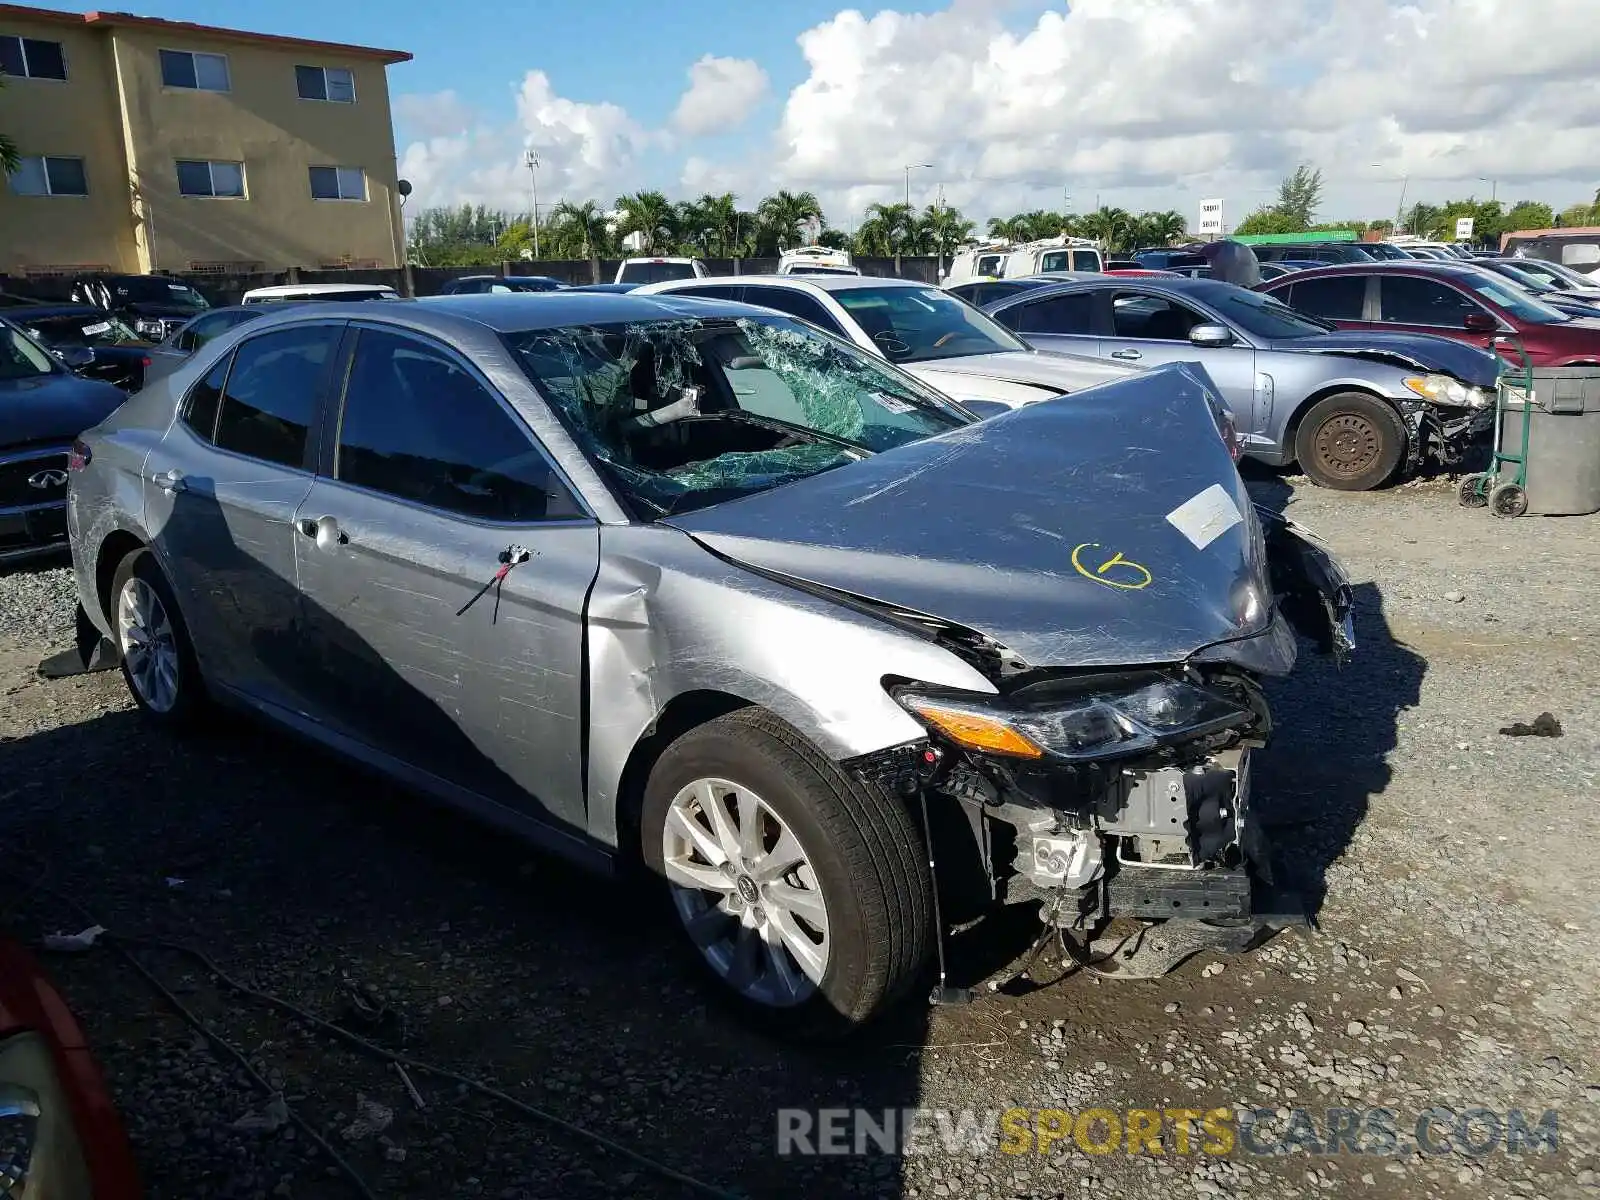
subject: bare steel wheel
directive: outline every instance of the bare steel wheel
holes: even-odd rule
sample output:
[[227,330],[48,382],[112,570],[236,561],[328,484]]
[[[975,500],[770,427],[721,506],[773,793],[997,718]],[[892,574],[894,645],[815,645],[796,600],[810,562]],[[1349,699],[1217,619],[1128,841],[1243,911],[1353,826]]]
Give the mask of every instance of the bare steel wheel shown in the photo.
[[934,925],[927,856],[917,823],[898,798],[839,767],[795,729],[771,713],[752,706],[726,714],[690,730],[666,748],[652,766],[639,809],[639,845],[644,865],[659,881],[695,961],[712,979],[718,993],[745,1017],[790,1037],[819,1039],[846,1035],[890,1006],[918,980],[931,950]]
[[1301,420],[1296,438],[1296,456],[1302,469],[1319,485],[1339,490],[1370,490],[1389,480],[1399,466],[1407,443],[1407,433],[1397,411],[1390,404],[1363,393],[1350,392],[1328,397],[1313,406]]
[[732,988],[757,1003],[786,1008],[808,1000],[826,973],[829,954],[827,905],[804,847],[780,817],[754,791],[724,779],[699,779],[683,787],[673,799],[663,831],[663,863],[677,914],[708,963]]
[[137,550],[123,559],[116,570],[109,595],[109,614],[125,680],[135,702],[148,717],[165,724],[179,725],[188,723],[204,705],[204,690],[188,633],[170,587],[150,550]]

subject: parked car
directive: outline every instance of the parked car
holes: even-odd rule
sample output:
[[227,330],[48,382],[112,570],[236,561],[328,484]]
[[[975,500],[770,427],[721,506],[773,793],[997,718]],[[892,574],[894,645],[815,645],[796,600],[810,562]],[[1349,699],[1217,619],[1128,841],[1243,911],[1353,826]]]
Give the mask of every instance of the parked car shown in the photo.
[[996,280],[980,280],[945,285],[945,290],[970,304],[980,308],[991,302],[1045,285],[1052,281],[1046,275],[1028,278]]
[[243,294],[241,303],[245,305],[273,304],[291,302],[395,301],[401,299],[395,289],[387,285],[320,283],[265,286],[248,290]]
[[1195,360],[1206,368],[1233,414],[1245,454],[1276,466],[1296,462],[1320,486],[1362,491],[1379,486],[1430,453],[1448,463],[1457,461],[1470,441],[1490,428],[1498,368],[1496,356],[1437,338],[1335,332],[1332,325],[1298,313],[1268,296],[1213,279],[1111,280],[1059,284],[992,303],[985,311],[1037,348],[1098,356],[1143,365]]
[[71,365],[78,375],[111,383],[126,391],[138,390],[145,380],[152,344],[132,330],[119,318],[87,305],[39,305],[7,310],[7,318],[64,361],[68,350],[86,351],[87,355],[73,355]]
[[1585,299],[1600,299],[1600,275],[1586,275],[1563,264],[1529,256],[1500,257],[1498,261],[1540,278],[1569,295]]
[[860,275],[860,270],[855,266],[848,252],[820,246],[804,246],[781,252],[777,273],[783,275],[794,274],[827,275],[831,274]]
[[480,275],[463,276],[446,282],[438,290],[439,295],[521,292],[545,292],[561,290],[567,286],[564,282],[548,276],[505,276],[484,274]]
[[596,293],[613,293],[624,294],[635,290],[643,285],[639,283],[612,283],[598,283],[579,285],[574,285],[566,290],[572,291]]
[[1205,372],[1180,364],[982,422],[883,359],[783,314],[725,302],[561,294],[294,309],[230,331],[80,440],[71,493],[75,579],[84,614],[116,648],[135,704],[156,725],[183,726],[213,701],[242,706],[520,836],[602,869],[646,868],[692,955],[735,1002],[790,1034],[844,1032],[916,985],[945,931],[933,905],[935,868],[948,905],[962,888],[1077,915],[1252,921],[1251,872],[1267,853],[1249,789],[1249,755],[1271,728],[1258,680],[1293,668],[1292,620],[1334,653],[1348,650],[1350,589],[1336,563],[1287,522],[1254,509],[1217,426]]
[[708,273],[703,263],[698,259],[683,257],[626,258],[619,266],[614,281],[619,284],[628,283],[641,285],[673,280],[705,277]]
[[[238,325],[268,314],[279,306],[255,305],[214,308],[192,318],[148,352],[148,361],[144,372],[146,384],[169,374],[187,361],[190,356],[215,337]],[[279,302],[286,305],[294,301]]]
[[1386,260],[1404,261],[1410,257],[1403,248],[1387,241],[1367,242],[1363,241],[1358,244],[1363,252],[1373,259],[1381,261]]
[[[1537,367],[1600,364],[1600,321],[1568,316],[1475,265],[1464,263],[1392,262],[1334,267],[1300,273],[1265,285],[1264,290],[1296,309],[1349,330],[1427,333],[1491,349],[1501,337],[1515,337]],[[1509,357],[1520,363],[1520,356],[1508,351]]]
[[30,954],[16,940],[0,937],[0,1196],[46,1200],[135,1200],[143,1194],[128,1141],[102,1074],[67,1003]]
[[[104,419],[126,400],[126,394],[109,383],[79,377],[20,328],[6,319],[0,319],[0,564],[64,550],[67,537],[66,506],[68,487],[67,469],[72,441],[84,430]],[[80,347],[71,357],[88,356]]]
[[788,313],[902,367],[919,379],[984,414],[1078,390],[1128,374],[1131,368],[1082,356],[1038,353],[986,316],[940,288],[908,280],[865,277],[734,276],[642,287],[638,294],[738,301]]
[[1509,281],[1541,301],[1570,316],[1600,317],[1600,288],[1590,294],[1586,291],[1569,291],[1550,282],[1549,277],[1524,270],[1514,259],[1475,259],[1468,265],[1484,270]]
[[70,299],[76,303],[88,304],[119,318],[139,335],[154,342],[161,340],[195,314],[210,307],[210,303],[198,290],[177,278],[160,275],[101,274],[76,277],[70,284]]
[[1260,263],[1283,260],[1304,261],[1314,261],[1321,264],[1374,261],[1373,255],[1369,254],[1362,243],[1346,242],[1316,243],[1251,244],[1250,248]]
[[1136,250],[1132,256],[1137,265],[1149,269],[1175,270],[1207,266],[1209,260],[1192,248],[1156,248]]
[[1029,277],[1041,273],[1065,270],[1097,273],[1105,269],[1105,253],[1091,240],[1069,237],[1055,237],[1023,243],[1002,240],[980,243],[962,248],[952,256],[950,265],[939,282],[946,285],[988,279]]

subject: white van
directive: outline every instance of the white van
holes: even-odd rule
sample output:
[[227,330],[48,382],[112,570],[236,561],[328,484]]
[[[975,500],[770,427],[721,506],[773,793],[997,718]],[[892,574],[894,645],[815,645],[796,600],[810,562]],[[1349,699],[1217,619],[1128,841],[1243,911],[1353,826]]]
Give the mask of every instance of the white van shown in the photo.
[[1067,271],[1101,273],[1105,268],[1105,256],[1095,242],[1086,239],[1057,237],[1018,245],[1002,241],[983,243],[960,251],[954,256],[949,270],[940,282],[947,285],[975,280],[1024,277],[1044,272]]
[[777,275],[861,275],[860,270],[855,267],[848,252],[815,245],[781,251]]
[[628,283],[640,285],[685,279],[705,277],[708,273],[703,263],[698,259],[683,257],[638,257],[624,260],[619,266],[613,281],[618,284]]

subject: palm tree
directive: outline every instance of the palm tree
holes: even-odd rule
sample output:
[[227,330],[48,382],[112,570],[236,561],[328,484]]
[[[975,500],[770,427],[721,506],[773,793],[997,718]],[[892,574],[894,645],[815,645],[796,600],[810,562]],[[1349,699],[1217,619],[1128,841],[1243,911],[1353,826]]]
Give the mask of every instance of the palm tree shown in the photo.
[[735,252],[740,220],[735,195],[731,193],[716,195],[707,193],[701,196],[697,205],[707,232],[710,251],[717,257],[732,257]]
[[963,217],[959,210],[943,205],[929,205],[918,222],[920,237],[919,251],[936,253],[942,258],[971,236],[974,230],[974,224]]
[[801,224],[809,220],[822,221],[823,216],[819,201],[813,192],[792,193],[785,190],[780,190],[761,201],[757,209],[757,216],[761,226],[761,236],[764,244],[770,242],[770,249],[782,250],[798,244],[802,238]]
[[1182,239],[1186,232],[1186,222],[1184,217],[1176,211],[1166,211],[1142,214],[1141,221],[1140,237],[1136,240],[1142,244],[1147,243],[1162,247],[1171,245]]
[[1119,208],[1103,206],[1096,211],[1085,216],[1080,223],[1084,234],[1099,241],[1109,250],[1114,250],[1126,248],[1131,230],[1132,219],[1126,211]]
[[658,247],[671,243],[675,234],[675,208],[660,191],[641,191],[630,195],[619,196],[614,204],[621,214],[618,233],[627,234],[637,232],[642,234],[644,252],[654,253]]
[[857,232],[858,252],[866,255],[885,256],[910,253],[915,235],[915,217],[910,205],[898,204],[872,204],[867,207],[866,216]]
[[548,219],[549,227],[561,243],[570,238],[580,246],[583,257],[590,258],[599,253],[604,237],[603,215],[599,204],[593,199],[575,203],[563,200],[554,207]]
[[674,204],[674,227],[680,243],[679,252],[697,256],[709,254],[708,244],[710,236],[708,216],[701,205],[695,201],[685,200]]

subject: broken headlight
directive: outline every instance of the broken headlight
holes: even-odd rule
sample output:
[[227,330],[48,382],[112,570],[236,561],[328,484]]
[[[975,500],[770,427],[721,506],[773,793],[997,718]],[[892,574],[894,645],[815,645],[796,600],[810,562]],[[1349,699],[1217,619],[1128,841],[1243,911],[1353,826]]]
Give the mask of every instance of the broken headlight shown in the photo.
[[1403,381],[1405,387],[1424,399],[1437,403],[1474,408],[1486,407],[1494,403],[1495,395],[1493,391],[1469,385],[1446,375],[1430,374],[1422,377],[1407,377]]
[[908,686],[894,690],[895,699],[933,732],[967,749],[1024,758],[1054,758],[1077,763],[1139,754],[1173,742],[1248,723],[1254,715],[1234,701],[1191,683],[1151,671],[1134,674],[1048,681],[1002,697]]

